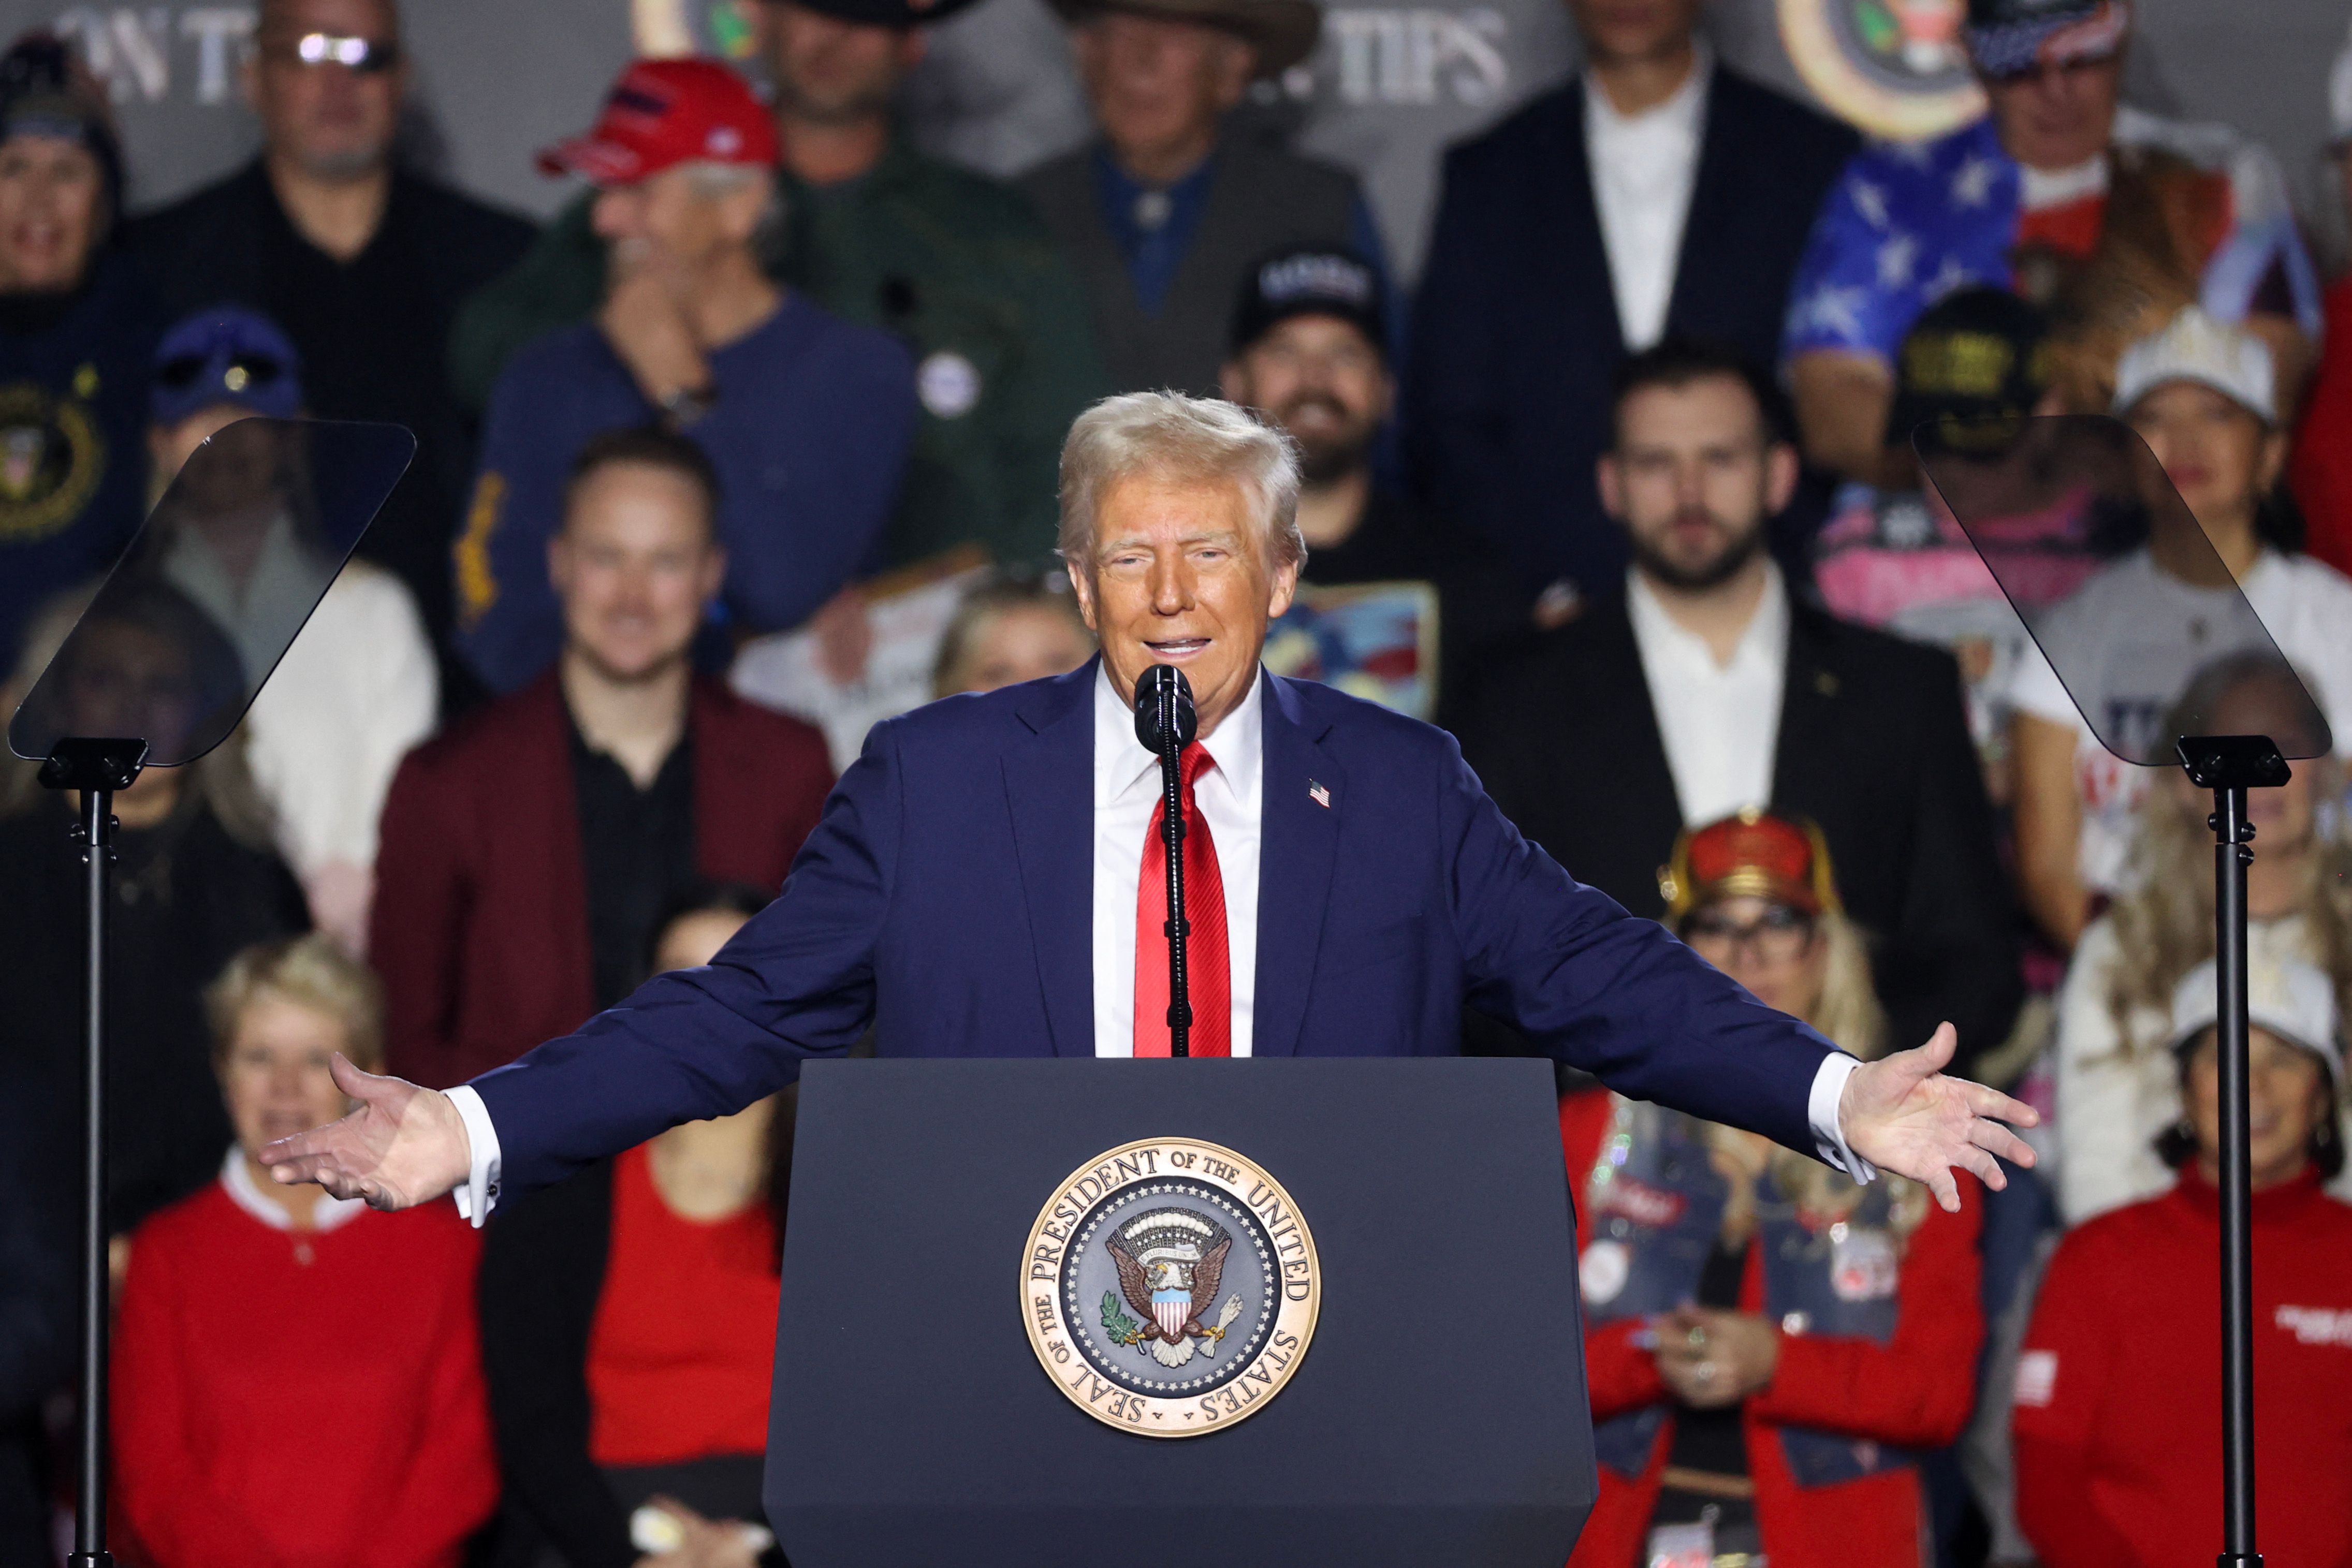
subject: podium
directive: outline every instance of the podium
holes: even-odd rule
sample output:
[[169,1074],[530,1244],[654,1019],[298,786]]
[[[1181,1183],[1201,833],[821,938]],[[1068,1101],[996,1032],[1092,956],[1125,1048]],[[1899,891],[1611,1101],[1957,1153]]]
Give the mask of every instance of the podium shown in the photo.
[[[1559,1568],[1595,1497],[1572,1218],[1548,1061],[1432,1059],[824,1061],[804,1069],[793,1169],[765,1490],[767,1514],[795,1568],[919,1568],[1003,1563],[1041,1568],[1192,1558],[1229,1568]],[[1313,1295],[1312,1330],[1293,1358],[1281,1351]]]

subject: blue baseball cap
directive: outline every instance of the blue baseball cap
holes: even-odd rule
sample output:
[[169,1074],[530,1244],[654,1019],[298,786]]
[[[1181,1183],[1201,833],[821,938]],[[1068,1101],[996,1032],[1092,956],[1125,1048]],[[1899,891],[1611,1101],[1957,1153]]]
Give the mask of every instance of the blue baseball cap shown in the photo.
[[243,306],[223,305],[204,309],[181,320],[163,334],[157,350],[151,385],[150,415],[154,424],[174,424],[206,408],[227,404],[266,417],[289,418],[299,414],[303,402],[298,351],[278,326],[266,315]]

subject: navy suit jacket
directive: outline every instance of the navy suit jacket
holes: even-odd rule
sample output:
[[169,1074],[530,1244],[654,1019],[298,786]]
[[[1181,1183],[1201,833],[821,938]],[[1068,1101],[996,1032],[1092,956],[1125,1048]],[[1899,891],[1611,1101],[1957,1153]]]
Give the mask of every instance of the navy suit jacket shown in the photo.
[[[1601,511],[1594,466],[1612,433],[1612,379],[1627,356],[1590,173],[1581,78],[1544,96],[1444,157],[1442,194],[1414,310],[1401,422],[1415,487],[1445,516],[1485,533],[1535,585],[1568,577],[1591,597],[1617,591],[1628,559],[1622,532]],[[1822,199],[1859,142],[1854,131],[1717,64],[1706,93],[1704,134],[1666,318],[1666,332],[1725,341],[1764,367],[1775,362],[1790,282]]]
[[[499,1137],[505,1194],[540,1186],[682,1122],[731,1113],[794,1080],[803,1059],[845,1054],[873,1021],[881,1056],[1092,1056],[1092,661],[1071,674],[934,704],[876,727],[800,853],[780,896],[703,968],[663,974],[585,1026],[474,1081]],[[1501,816],[1444,732],[1318,685],[1264,675],[1264,795],[1254,1049],[1261,1056],[1454,1054],[1465,1003],[1512,1022],[1539,1050],[1595,1074],[1613,1088],[1811,1149],[1808,1093],[1829,1043],[1736,986],[1656,925],[1572,879]]]

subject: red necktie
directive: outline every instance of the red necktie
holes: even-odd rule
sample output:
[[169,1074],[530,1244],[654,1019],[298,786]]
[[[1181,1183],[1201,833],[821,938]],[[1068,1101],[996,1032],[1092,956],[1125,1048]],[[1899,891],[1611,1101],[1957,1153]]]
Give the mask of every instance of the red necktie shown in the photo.
[[[1188,977],[1192,1021],[1188,1041],[1192,1056],[1230,1057],[1231,1011],[1227,922],[1221,874],[1209,826],[1196,807],[1193,789],[1199,775],[1213,763],[1204,747],[1194,745],[1184,751],[1181,773],[1181,807],[1186,831],[1182,841],[1185,908],[1189,923]],[[1134,1008],[1134,1056],[1164,1058],[1171,1055],[1169,954],[1163,802],[1153,813],[1146,840],[1139,884]]]

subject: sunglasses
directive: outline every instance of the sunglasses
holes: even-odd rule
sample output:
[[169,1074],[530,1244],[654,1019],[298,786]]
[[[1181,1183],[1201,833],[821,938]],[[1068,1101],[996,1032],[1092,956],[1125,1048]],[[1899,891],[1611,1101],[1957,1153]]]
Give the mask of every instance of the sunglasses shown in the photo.
[[289,43],[280,43],[266,51],[279,61],[293,61],[310,68],[334,63],[363,76],[387,73],[399,64],[400,46],[392,40],[373,40],[359,37],[309,33]]
[[[286,366],[270,357],[252,354],[236,354],[228,358],[218,373],[221,387],[235,394],[266,388],[286,373]],[[214,365],[223,363],[210,355],[188,354],[174,357],[159,364],[153,379],[167,391],[177,392],[192,389]]]

